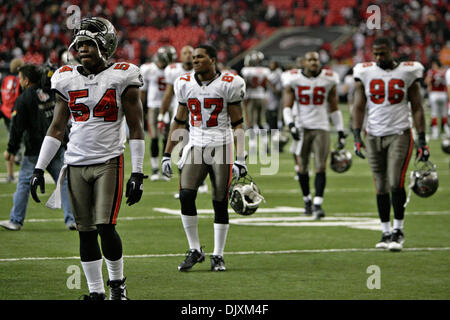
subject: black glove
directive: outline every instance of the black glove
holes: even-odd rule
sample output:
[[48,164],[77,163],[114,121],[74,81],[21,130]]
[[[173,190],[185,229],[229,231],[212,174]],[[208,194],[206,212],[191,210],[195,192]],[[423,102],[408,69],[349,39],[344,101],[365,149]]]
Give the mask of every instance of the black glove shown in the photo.
[[342,131],[338,131],[338,142],[337,149],[340,150],[344,149],[346,142],[346,136],[344,132]]
[[362,149],[365,149],[365,145],[361,138],[360,132],[361,134],[361,129],[354,129],[353,133],[354,135],[354,151],[357,156],[363,159],[365,159],[365,155],[362,153]]
[[422,132],[418,134],[418,143],[416,155],[416,159],[419,161],[423,161],[424,162],[428,161],[428,159],[430,155],[430,150],[426,142],[425,134],[426,133]]
[[144,176],[144,174],[142,173],[132,173],[129,180],[128,181],[126,187],[126,195],[127,201],[126,203],[130,206],[140,201],[143,191],[143,179],[148,178],[148,176]]
[[41,193],[45,193],[45,186],[44,171],[41,169],[36,169],[38,168],[34,169],[33,174],[30,181],[30,189],[32,197],[35,202],[39,203],[41,202],[37,195],[37,188],[39,185]]
[[292,122],[287,126],[289,126],[290,132],[294,140],[300,140],[300,132],[298,128],[297,128],[293,122]]

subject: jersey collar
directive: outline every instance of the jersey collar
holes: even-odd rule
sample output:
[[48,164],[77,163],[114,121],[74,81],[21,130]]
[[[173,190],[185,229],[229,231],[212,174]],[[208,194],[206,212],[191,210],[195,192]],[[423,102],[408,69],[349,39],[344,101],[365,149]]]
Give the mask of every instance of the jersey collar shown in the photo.
[[[205,86],[207,86],[213,82],[215,80],[220,77],[221,73],[220,71],[217,71],[215,77],[207,83],[206,84]],[[196,81],[200,87],[203,86],[204,86],[202,82],[198,77],[197,73],[194,73],[194,77]]]

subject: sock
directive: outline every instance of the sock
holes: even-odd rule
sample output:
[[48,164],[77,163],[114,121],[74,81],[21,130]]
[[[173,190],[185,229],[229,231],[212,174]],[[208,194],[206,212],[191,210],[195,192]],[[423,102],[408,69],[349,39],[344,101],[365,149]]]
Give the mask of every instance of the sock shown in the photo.
[[304,174],[298,173],[299,183],[304,197],[310,195],[309,178],[309,174],[308,173]]
[[394,229],[398,229],[403,230],[404,220],[405,219],[397,220],[399,219],[394,219],[393,226]]
[[306,196],[303,196],[304,203],[305,202],[313,201],[312,200],[312,195],[310,194]]
[[223,256],[224,249],[226,241],[228,231],[229,227],[229,224],[224,224],[214,223],[214,250],[213,255],[218,255]]
[[379,217],[382,223],[385,222],[390,222],[390,206],[391,208],[389,192],[385,194],[377,194],[376,196],[377,204],[379,215]]
[[323,197],[324,192],[326,184],[326,176],[325,172],[317,172],[315,176],[315,195],[319,197]]
[[318,206],[322,205],[323,201],[323,197],[321,197],[315,196],[313,200],[313,204],[316,205],[320,205]]
[[105,258],[105,260],[108,272],[109,280],[121,280],[124,278],[123,273],[123,257],[121,257],[121,258],[115,261],[111,261]]
[[392,197],[391,195],[392,200],[392,204],[394,213],[394,218],[398,220],[403,220],[404,218],[404,214],[405,210],[404,205],[406,201],[406,191],[403,189],[397,189],[399,190],[392,191]]
[[381,228],[383,233],[391,233],[391,227],[390,222],[381,222]]
[[151,157],[151,165],[153,170],[158,170],[159,168],[159,161],[158,157]]
[[198,232],[198,215],[192,216],[185,215],[181,215],[182,222],[188,241],[190,249],[196,249],[200,251],[200,244]]
[[85,262],[81,262],[87,281],[88,287],[90,293],[96,292],[97,293],[105,293],[104,285],[103,281],[102,272],[102,264],[103,260],[101,259],[93,261]]

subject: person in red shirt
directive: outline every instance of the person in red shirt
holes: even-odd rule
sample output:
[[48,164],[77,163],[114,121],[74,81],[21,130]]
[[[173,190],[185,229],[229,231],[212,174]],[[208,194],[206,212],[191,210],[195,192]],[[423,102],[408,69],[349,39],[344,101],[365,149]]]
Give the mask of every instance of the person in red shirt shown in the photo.
[[441,120],[441,127],[444,132],[448,135],[450,132],[447,122],[447,100],[446,87],[445,74],[446,70],[441,67],[439,60],[435,59],[432,62],[432,67],[427,73],[425,80],[428,89],[429,97],[429,101],[431,109],[431,131],[432,139],[439,139],[440,130],[438,123],[439,117]]
[[[3,118],[6,126],[9,132],[10,125],[14,104],[16,100],[20,93],[20,87],[19,78],[17,74],[18,69],[25,63],[21,58],[16,58],[11,60],[10,67],[10,72],[11,74],[3,78],[1,85],[1,100],[2,102],[0,108],[0,118]],[[10,157],[10,159],[6,160],[7,166],[7,182],[13,182],[15,178],[14,177],[14,157]]]

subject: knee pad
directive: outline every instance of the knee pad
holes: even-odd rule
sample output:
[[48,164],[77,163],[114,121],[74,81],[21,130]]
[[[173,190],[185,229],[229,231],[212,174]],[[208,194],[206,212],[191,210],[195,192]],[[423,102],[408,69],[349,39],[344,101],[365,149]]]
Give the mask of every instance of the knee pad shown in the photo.
[[197,190],[187,189],[181,189],[180,192],[180,197],[179,197],[181,205],[181,213],[184,215],[193,216],[197,215],[197,212],[195,202],[197,194]]
[[228,224],[229,222],[228,206],[228,202],[227,199],[221,201],[217,201],[213,200],[213,206],[215,215],[214,219],[214,223],[224,224]]

